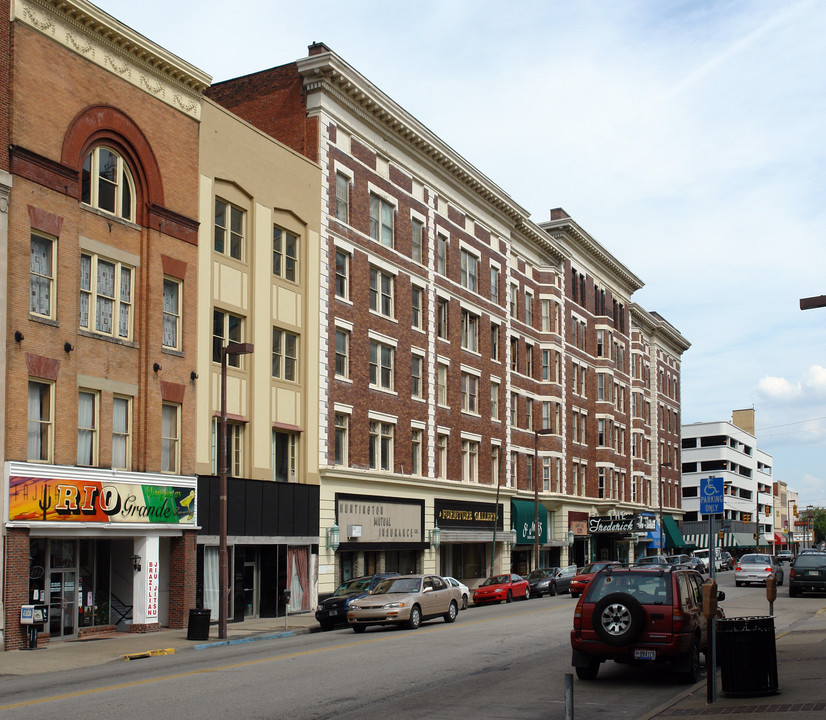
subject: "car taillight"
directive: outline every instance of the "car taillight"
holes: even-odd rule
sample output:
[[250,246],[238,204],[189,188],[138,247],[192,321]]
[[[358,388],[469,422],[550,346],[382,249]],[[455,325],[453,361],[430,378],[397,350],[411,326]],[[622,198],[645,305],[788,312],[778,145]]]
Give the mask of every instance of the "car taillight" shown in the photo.
[[582,625],[582,608],[580,604],[578,604],[574,611],[573,624],[574,629],[578,634],[581,629]]
[[678,633],[682,631],[683,618],[683,614],[681,608],[677,607],[673,607],[672,612],[672,633]]
[[741,571],[741,567],[739,563],[738,563],[735,570],[737,571]]

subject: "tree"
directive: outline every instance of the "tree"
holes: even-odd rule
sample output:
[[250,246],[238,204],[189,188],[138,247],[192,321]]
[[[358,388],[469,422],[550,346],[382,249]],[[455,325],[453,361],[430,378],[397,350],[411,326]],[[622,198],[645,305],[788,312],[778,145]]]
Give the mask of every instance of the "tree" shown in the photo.
[[813,520],[814,542],[816,543],[826,540],[826,509],[822,508],[812,508],[813,514]]

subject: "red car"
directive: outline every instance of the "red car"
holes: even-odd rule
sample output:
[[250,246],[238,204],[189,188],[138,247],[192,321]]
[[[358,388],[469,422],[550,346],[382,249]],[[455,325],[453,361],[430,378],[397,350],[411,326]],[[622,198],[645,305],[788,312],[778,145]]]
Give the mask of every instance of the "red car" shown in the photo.
[[585,566],[571,581],[569,587],[569,591],[572,598],[578,598],[585,590],[596,572],[610,565],[620,565],[621,563],[617,561],[598,561]]
[[[666,566],[653,568],[643,567],[607,567],[595,575],[576,606],[571,634],[572,662],[578,677],[583,680],[595,680],[602,662],[609,660],[636,665],[654,662],[667,662],[690,683],[696,683],[700,674],[700,654],[708,651],[710,638],[708,623],[702,612],[703,578],[695,570]],[[717,600],[725,600],[725,594],[718,591]],[[722,609],[718,607],[716,616],[724,617]]]
[[526,600],[529,596],[529,584],[526,579],[516,574],[499,574],[488,578],[474,590],[473,599],[474,604],[482,604],[490,602],[500,602],[504,601],[509,603],[514,599]]

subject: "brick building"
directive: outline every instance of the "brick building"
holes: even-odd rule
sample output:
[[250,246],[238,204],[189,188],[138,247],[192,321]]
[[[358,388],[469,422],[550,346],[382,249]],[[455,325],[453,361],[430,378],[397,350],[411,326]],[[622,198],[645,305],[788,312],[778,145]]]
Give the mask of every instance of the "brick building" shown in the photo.
[[[550,222],[536,224],[512,198],[327,47],[318,43],[299,61],[214,85],[207,92],[213,99],[322,166],[318,436],[320,487],[319,591],[329,591],[343,578],[379,570],[434,570],[473,581],[498,568],[533,568],[538,548],[540,565],[580,563],[595,557],[632,558],[653,544],[652,519],[660,500],[660,472],[666,507],[678,513],[680,356],[689,345],[674,327],[630,301],[642,282],[560,209],[552,212]],[[635,531],[601,533],[600,517],[633,516]]]
[[20,623],[20,605],[30,602],[46,604],[50,612],[46,630],[52,638],[69,638],[126,621],[133,631],[152,631],[163,625],[182,627],[195,600],[195,400],[196,332],[199,122],[202,90],[211,79],[83,0],[26,2],[3,0],[0,38],[0,134],[6,149],[0,156],[0,218],[0,237],[6,316],[3,322],[4,349],[3,633],[5,648],[21,647],[26,637]]

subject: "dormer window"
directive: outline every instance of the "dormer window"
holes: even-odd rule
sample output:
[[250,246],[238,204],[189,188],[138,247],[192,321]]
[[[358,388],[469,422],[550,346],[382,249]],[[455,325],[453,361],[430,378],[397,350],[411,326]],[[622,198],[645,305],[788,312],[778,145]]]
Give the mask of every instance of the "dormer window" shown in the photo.
[[85,159],[82,174],[82,202],[98,209],[115,215],[129,221],[135,221],[135,187],[131,173],[124,159],[116,152],[108,148],[100,146],[92,149]]

